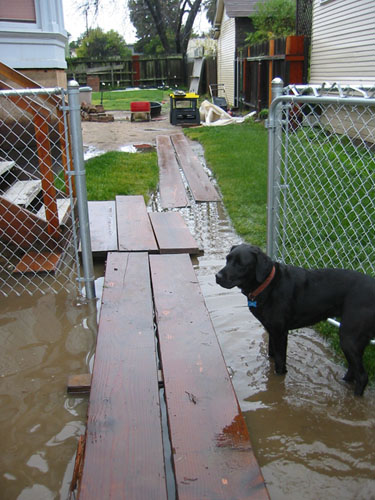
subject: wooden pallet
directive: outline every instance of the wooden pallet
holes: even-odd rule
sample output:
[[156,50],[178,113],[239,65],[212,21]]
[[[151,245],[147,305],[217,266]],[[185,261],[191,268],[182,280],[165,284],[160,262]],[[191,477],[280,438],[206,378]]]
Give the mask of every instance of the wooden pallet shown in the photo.
[[179,500],[211,500],[269,499],[260,470],[253,453],[246,425],[233,389],[229,375],[188,254],[149,256],[145,253],[110,253],[107,264],[89,406],[85,456],[79,496],[79,500],[126,499],[167,499],[158,384],[158,369],[152,295],[153,291],[169,427],[176,495]]

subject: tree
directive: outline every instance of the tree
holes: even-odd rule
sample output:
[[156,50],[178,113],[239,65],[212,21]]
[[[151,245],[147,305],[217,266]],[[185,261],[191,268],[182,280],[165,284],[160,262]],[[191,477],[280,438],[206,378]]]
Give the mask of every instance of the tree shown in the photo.
[[82,35],[77,42],[78,46],[76,52],[78,57],[101,58],[115,57],[116,56],[124,58],[131,56],[131,51],[127,46],[123,37],[113,30],[105,32],[100,28],[90,29],[87,34]]
[[210,22],[213,26],[216,13],[216,4],[217,4],[216,0],[204,0],[204,1],[203,5],[206,10],[206,16],[209,22]]
[[199,9],[201,8],[202,0],[129,0],[130,17],[137,31],[137,35],[141,41],[145,37],[158,37],[165,53],[169,54],[177,53],[186,54],[188,43],[191,36],[194,22]]
[[[147,45],[147,41],[151,42],[155,45],[155,36],[159,39],[163,51],[167,54],[185,54],[192,31],[196,16],[202,5],[210,4],[215,0],[122,0],[128,3],[130,14],[130,18],[136,29],[138,38],[142,41],[147,40],[143,45]],[[81,0],[81,11],[86,11],[91,8],[98,12],[99,5],[102,0]]]
[[269,0],[264,3],[260,2],[256,4],[257,11],[252,18],[253,23],[255,30],[253,33],[249,33],[246,40],[249,44],[254,44],[273,39],[295,34],[296,12],[296,0]]

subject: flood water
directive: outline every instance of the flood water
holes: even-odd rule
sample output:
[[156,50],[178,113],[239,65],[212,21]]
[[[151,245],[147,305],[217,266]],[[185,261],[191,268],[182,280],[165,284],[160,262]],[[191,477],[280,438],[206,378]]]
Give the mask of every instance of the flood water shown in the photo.
[[[231,246],[241,241],[233,230],[221,203],[200,203],[180,211],[205,254],[194,260],[194,265],[239,401],[247,422],[254,450],[260,465],[272,500],[375,499],[375,389],[367,388],[363,398],[354,397],[352,388],[341,380],[345,371],[321,337],[309,328],[293,332],[289,335],[288,372],[285,377],[276,376],[267,355],[267,335],[248,310],[245,297],[237,290],[226,290],[216,285],[214,275],[223,266],[225,257]],[[0,299],[0,373],[1,414],[0,439],[2,444],[0,486],[0,500],[34,500],[67,499],[78,437],[84,433],[87,408],[87,396],[73,397],[66,393],[67,376],[71,374],[87,373],[92,367],[96,330],[96,311],[92,304],[77,301],[73,295],[61,293],[57,295],[12,297]],[[98,263],[95,270],[98,278],[104,275],[104,266]],[[152,209],[159,209],[157,196],[152,203]]]

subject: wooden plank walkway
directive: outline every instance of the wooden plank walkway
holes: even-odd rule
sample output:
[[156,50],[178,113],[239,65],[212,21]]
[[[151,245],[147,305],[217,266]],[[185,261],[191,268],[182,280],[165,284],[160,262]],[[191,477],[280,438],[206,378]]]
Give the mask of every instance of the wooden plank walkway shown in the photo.
[[118,237],[118,249],[121,251],[140,251],[157,252],[158,248],[148,216],[146,207],[143,196],[116,196],[117,219]]
[[118,250],[117,231],[116,205],[114,200],[112,201],[101,201],[89,202],[88,206],[90,226],[91,242],[92,250],[97,257],[105,255],[110,251]]
[[138,500],[167,499],[160,415],[158,380],[151,291],[148,258],[147,253],[110,253],[108,257],[93,373],[88,415],[85,457],[79,495],[80,500],[106,500],[129,499]]
[[[166,499],[165,463],[158,383],[157,344],[159,345],[166,403],[173,466],[169,473],[174,475],[177,500],[210,500],[269,499],[261,472],[254,456],[245,421],[241,412],[190,258],[187,254],[163,255],[112,252],[108,255],[89,406],[85,454],[79,492],[79,500]],[[158,343],[155,335],[153,311],[153,300],[156,317]]]
[[204,170],[201,163],[198,158],[192,150],[184,134],[177,134],[171,135],[172,142],[177,154],[179,163],[184,173],[195,201],[202,202],[216,202],[221,200],[220,196]]
[[180,173],[175,153],[171,145],[170,136],[161,135],[156,137],[157,150],[159,170],[159,187],[161,204],[162,208],[176,208],[189,206],[188,198],[187,198],[184,185]]
[[189,256],[185,255],[150,255],[150,261],[166,399],[168,410],[171,442],[178,495],[178,500],[197,499],[234,500],[254,498],[267,500],[268,496],[262,475],[253,453],[246,424],[243,417],[207,310]]
[[197,254],[200,252],[197,243],[189,231],[183,218],[179,212],[152,212],[149,215],[156,237],[158,244],[160,254],[171,253],[182,253]]
[[182,216],[177,212],[162,212],[148,213],[144,200],[142,196],[117,196],[115,201],[104,202],[100,201],[88,202],[90,224],[91,244],[94,257],[103,259],[108,251],[146,251],[150,253],[169,253],[173,251],[194,254],[201,253],[198,244],[192,236]]

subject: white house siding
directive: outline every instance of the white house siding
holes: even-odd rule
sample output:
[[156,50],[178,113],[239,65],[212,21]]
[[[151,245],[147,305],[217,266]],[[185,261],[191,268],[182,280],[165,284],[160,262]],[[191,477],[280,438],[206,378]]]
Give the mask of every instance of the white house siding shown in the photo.
[[217,74],[219,84],[224,84],[225,86],[226,94],[229,106],[234,106],[234,88],[235,76],[234,72],[235,50],[235,18],[228,18],[224,12],[223,20],[222,21],[220,35],[218,39],[218,56],[217,60],[218,66]]
[[344,84],[361,85],[375,85],[375,0],[314,0],[313,13],[312,39],[310,69],[310,84],[320,84],[324,82],[339,82]]
[[[2,62],[16,69],[48,69],[52,68],[62,69],[66,68],[65,53],[65,47],[67,40],[67,35],[64,24],[62,0],[33,0],[34,5],[30,7],[32,0],[23,0],[18,2],[15,7],[10,0],[2,2],[0,13],[0,57]],[[22,12],[24,4],[29,6],[34,16],[28,11]],[[28,12],[29,21],[23,20]],[[7,20],[7,9],[11,20]],[[18,19],[15,11],[19,12]]]

